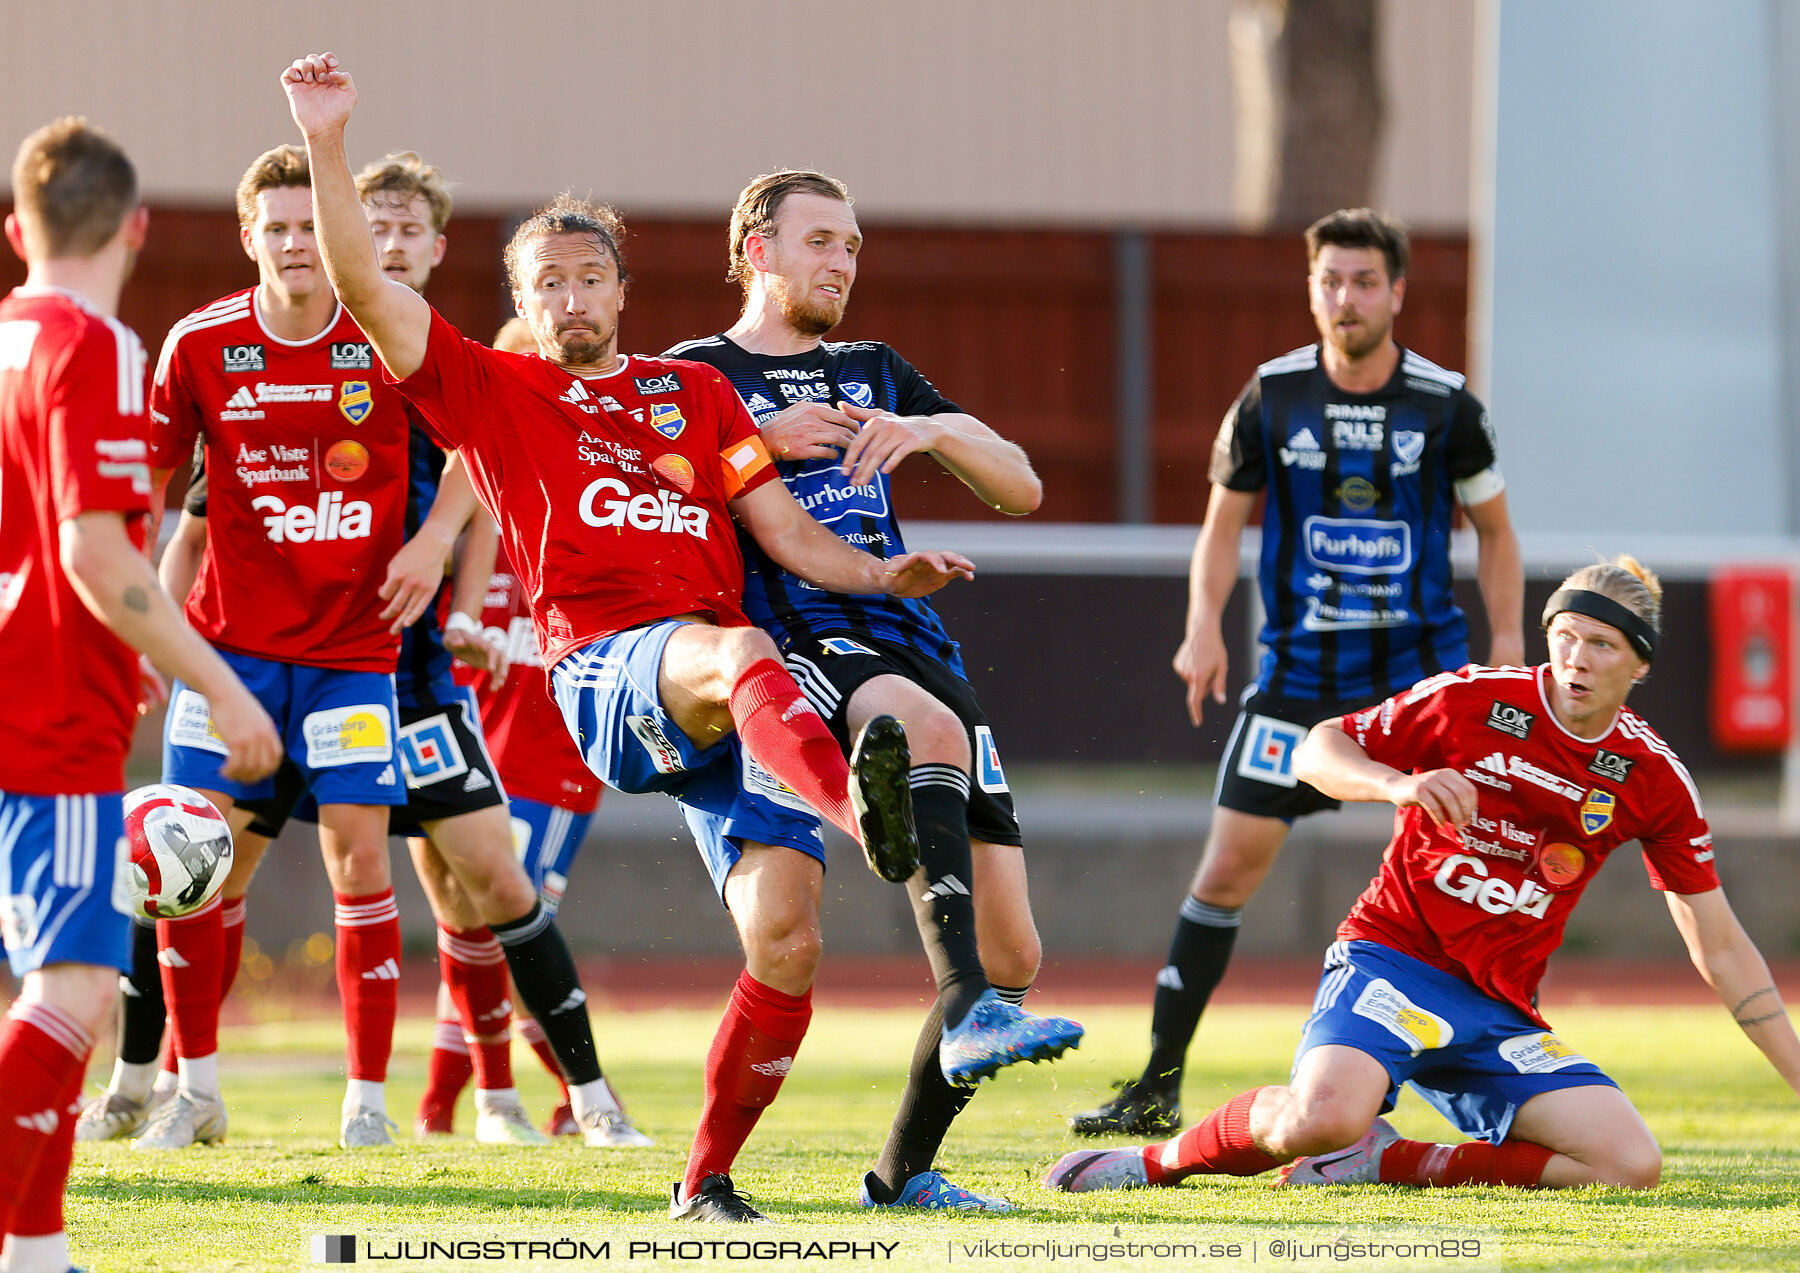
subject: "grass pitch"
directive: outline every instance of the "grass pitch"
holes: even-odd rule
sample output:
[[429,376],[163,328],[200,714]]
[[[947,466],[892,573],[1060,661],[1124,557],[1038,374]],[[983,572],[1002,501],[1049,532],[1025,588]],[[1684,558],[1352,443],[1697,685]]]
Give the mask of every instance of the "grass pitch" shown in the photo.
[[[1145,1009],[1073,1010],[1090,1028],[1084,1047],[1055,1066],[1025,1066],[986,1084],[953,1131],[940,1164],[958,1184],[1010,1197],[1020,1210],[1007,1218],[872,1215],[855,1205],[855,1188],[887,1129],[922,1010],[820,1009],[787,1085],[740,1158],[734,1177],[779,1224],[748,1233],[669,1224],[665,1207],[698,1112],[701,1062],[717,1020],[715,1011],[674,1010],[604,1016],[597,1021],[603,1062],[656,1149],[596,1152],[565,1141],[545,1150],[479,1147],[466,1137],[415,1144],[407,1127],[422,1084],[429,1022],[402,1021],[388,1090],[391,1110],[408,1134],[397,1148],[352,1154],[335,1148],[341,1081],[340,1027],[334,1021],[273,1024],[225,1030],[220,1055],[232,1129],[225,1146],[154,1155],[119,1144],[77,1147],[68,1219],[76,1261],[96,1271],[312,1269],[312,1235],[362,1234],[365,1255],[423,1252],[426,1239],[583,1239],[605,1258],[383,1260],[392,1269],[634,1268],[683,1264],[663,1254],[631,1260],[629,1243],[722,1238],[820,1242],[799,1264],[918,1269],[970,1264],[989,1270],[1106,1264],[1138,1268],[1760,1270],[1800,1267],[1800,1103],[1717,1008],[1587,1009],[1565,1013],[1558,1032],[1612,1074],[1639,1106],[1665,1149],[1664,1184],[1647,1194],[1603,1189],[1556,1193],[1477,1187],[1424,1191],[1385,1186],[1280,1191],[1263,1179],[1201,1178],[1174,1189],[1074,1196],[1046,1191],[1037,1182],[1049,1163],[1078,1144],[1062,1122],[1142,1061]],[[1190,1120],[1237,1091],[1284,1076],[1303,1015],[1301,1008],[1217,1008],[1205,1019],[1184,1095]],[[1418,1099],[1404,1095],[1393,1121],[1410,1137],[1461,1139]],[[532,1055],[519,1047],[514,1062],[528,1107],[541,1118],[552,1090]],[[1439,1258],[1402,1245],[1421,1236],[1482,1241],[1480,1257]],[[1380,1239],[1405,1252],[1374,1260],[1317,1251],[1335,1238]],[[684,1267],[776,1267],[716,1249]],[[889,1254],[832,1253],[829,1242],[895,1244]],[[472,1129],[473,1112],[465,1095],[458,1127]]]

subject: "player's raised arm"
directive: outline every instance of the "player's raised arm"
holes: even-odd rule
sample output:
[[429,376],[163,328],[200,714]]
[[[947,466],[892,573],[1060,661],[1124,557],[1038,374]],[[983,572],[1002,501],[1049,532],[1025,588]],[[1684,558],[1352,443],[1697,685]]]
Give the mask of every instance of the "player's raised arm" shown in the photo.
[[1721,888],[1690,895],[1668,892],[1666,901],[1697,970],[1718,995],[1746,1036],[1760,1049],[1788,1085],[1800,1093],[1800,1044],[1784,1003],[1762,955],[1736,917]]
[[952,552],[913,552],[885,561],[850,545],[823,527],[801,507],[782,482],[768,482],[731,500],[732,513],[770,557],[785,569],[828,591],[852,595],[882,594],[906,598],[928,596],[955,578],[973,579],[974,567],[968,559]]
[[305,138],[311,171],[317,244],[334,291],[372,342],[391,375],[406,380],[423,362],[430,326],[430,306],[407,285],[383,275],[344,147],[344,129],[357,101],[354,85],[330,52],[299,58],[282,75],[292,115]]

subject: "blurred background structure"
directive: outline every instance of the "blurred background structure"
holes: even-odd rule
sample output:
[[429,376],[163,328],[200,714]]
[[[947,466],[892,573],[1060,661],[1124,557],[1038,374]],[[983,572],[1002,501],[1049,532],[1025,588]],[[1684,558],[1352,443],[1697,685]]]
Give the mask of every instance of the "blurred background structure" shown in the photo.
[[[1781,754],[1791,730],[1791,574],[1800,514],[1800,0],[982,0],[598,2],[518,11],[479,0],[331,1],[272,12],[202,0],[125,7],[100,0],[0,0],[15,52],[0,83],[0,137],[16,139],[57,113],[82,113],[117,133],[137,161],[154,221],[123,315],[152,344],[187,310],[255,280],[237,241],[231,191],[254,155],[295,135],[276,78],[292,56],[331,47],[357,77],[352,159],[414,148],[452,177],[459,206],[429,297],[468,334],[486,338],[508,314],[498,250],[518,217],[564,187],[612,201],[626,214],[634,282],[623,347],[650,353],[730,324],[738,298],[725,276],[725,219],[739,188],[774,166],[822,167],[850,184],[868,240],[843,336],[886,339],[961,404],[1028,448],[1046,484],[1042,511],[1004,523],[933,466],[915,461],[896,478],[913,543],[967,550],[983,577],[941,596],[1020,789],[1047,946],[1062,953],[1154,954],[1171,904],[1198,851],[1227,712],[1192,730],[1168,663],[1181,634],[1187,556],[1207,498],[1207,458],[1222,413],[1260,362],[1312,340],[1299,229],[1333,207],[1369,202],[1409,221],[1416,240],[1400,342],[1471,377],[1491,408],[1529,570],[1528,614],[1566,570],[1605,552],[1634,551],[1670,583],[1664,657],[1634,703],[1691,763],[1744,852],[1719,856],[1770,909],[1745,917],[1767,950],[1794,948],[1795,844],[1775,834]],[[570,935],[621,952],[725,948],[728,927],[708,922],[705,883],[671,808],[610,798],[571,889]],[[1380,819],[1313,819],[1254,908],[1245,947],[1313,954],[1375,863]],[[1629,862],[1601,880],[1621,901],[1591,907],[1590,949],[1640,950],[1650,894]],[[904,907],[855,879],[841,896],[880,920],[834,924],[839,941],[910,945]],[[251,906],[265,950],[305,939],[315,921],[297,902],[289,915]],[[1763,722],[1759,752],[1730,745],[1738,709]],[[311,852],[276,855],[264,872],[317,873]],[[1721,567],[1770,566],[1750,596]],[[1251,665],[1251,615],[1239,589],[1245,645],[1235,683]],[[147,723],[138,754],[149,777],[157,742]]]

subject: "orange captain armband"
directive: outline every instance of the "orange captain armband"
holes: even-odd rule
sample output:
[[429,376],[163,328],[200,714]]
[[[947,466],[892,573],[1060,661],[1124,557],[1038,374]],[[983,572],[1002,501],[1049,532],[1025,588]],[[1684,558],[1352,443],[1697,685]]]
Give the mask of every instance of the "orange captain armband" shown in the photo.
[[725,484],[725,493],[728,500],[734,498],[748,487],[757,474],[770,467],[772,460],[760,436],[753,436],[720,451]]

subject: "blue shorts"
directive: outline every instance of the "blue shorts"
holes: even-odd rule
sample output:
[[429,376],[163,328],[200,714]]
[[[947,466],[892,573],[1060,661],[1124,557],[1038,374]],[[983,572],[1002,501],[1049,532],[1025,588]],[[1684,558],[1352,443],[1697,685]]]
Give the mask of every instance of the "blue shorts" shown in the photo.
[[592,821],[593,814],[576,814],[559,807],[512,796],[509,807],[515,850],[545,909],[553,914],[558,910],[566,889],[569,871]]
[[663,792],[678,801],[721,898],[726,877],[742,855],[742,843],[786,846],[825,862],[819,819],[809,806],[748,756],[735,734],[703,751],[667,715],[658,695],[658,676],[665,647],[681,623],[671,620],[627,630],[571,653],[556,664],[551,677],[556,701],[588,767],[611,787],[628,793]]
[[1388,1072],[1391,1081],[1381,1112],[1392,1110],[1400,1083],[1407,1083],[1464,1134],[1496,1144],[1504,1139],[1521,1105],[1541,1093],[1574,1087],[1618,1085],[1597,1067],[1515,1007],[1492,998],[1457,977],[1380,944],[1361,940],[1335,943],[1328,950],[1320,986],[1295,1057],[1295,1070],[1309,1050],[1329,1043],[1348,1046],[1375,1058]]
[[[221,650],[220,654],[272,717],[287,752],[317,803],[392,806],[407,804],[407,788],[394,762],[395,722],[399,719],[391,674],[348,671],[279,662]],[[265,800],[276,793],[273,776],[247,785],[224,778],[218,770],[226,750],[212,727],[205,697],[177,680],[172,688],[164,735],[163,781],[218,792],[239,800]]]
[[123,819],[122,794],[27,795],[0,791],[0,929],[13,974],[20,977],[57,962],[107,966],[127,973],[132,969],[130,905],[126,895],[128,854]]

